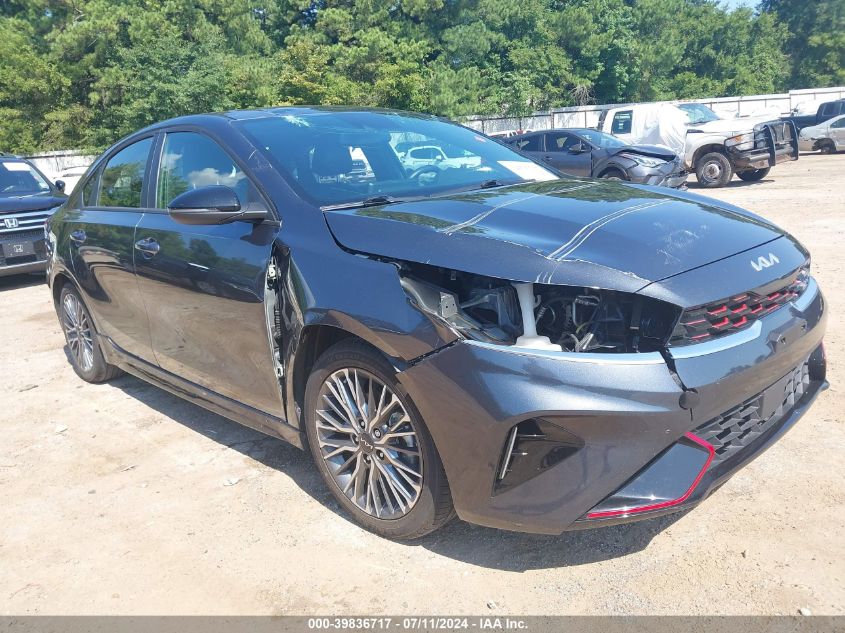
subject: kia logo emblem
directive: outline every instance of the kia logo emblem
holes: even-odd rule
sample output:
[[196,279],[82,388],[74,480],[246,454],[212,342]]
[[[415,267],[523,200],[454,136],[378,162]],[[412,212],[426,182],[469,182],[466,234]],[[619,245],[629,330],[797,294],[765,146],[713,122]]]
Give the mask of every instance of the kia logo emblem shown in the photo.
[[769,253],[768,259],[766,256],[762,256],[758,257],[756,261],[752,260],[751,264],[755,271],[759,272],[776,264],[780,263],[778,257],[772,253]]

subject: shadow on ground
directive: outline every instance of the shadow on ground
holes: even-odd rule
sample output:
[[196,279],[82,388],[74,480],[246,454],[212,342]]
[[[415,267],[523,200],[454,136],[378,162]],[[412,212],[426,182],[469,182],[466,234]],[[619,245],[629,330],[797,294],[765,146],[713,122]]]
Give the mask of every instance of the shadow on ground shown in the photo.
[[[765,178],[759,181],[747,182],[734,177],[723,189],[732,189],[757,186],[769,183],[774,182],[774,178]],[[687,183],[689,188],[701,193],[705,193],[711,190],[704,187],[702,187],[694,178]]]
[[0,277],[0,292],[40,285],[46,285],[46,281],[44,273],[36,273],[32,274],[22,274]]
[[[486,568],[515,571],[583,565],[624,556],[643,550],[656,535],[676,521],[680,515],[676,514],[631,524],[584,531],[569,532],[559,536],[531,535],[480,527],[456,520],[437,532],[420,540],[409,543],[405,547],[423,547],[439,555]],[[125,376],[109,383],[127,394],[184,426],[269,467],[285,473],[304,491],[329,510],[351,521],[328,491],[314,466],[310,455],[282,441],[265,435],[219,416],[132,376]]]

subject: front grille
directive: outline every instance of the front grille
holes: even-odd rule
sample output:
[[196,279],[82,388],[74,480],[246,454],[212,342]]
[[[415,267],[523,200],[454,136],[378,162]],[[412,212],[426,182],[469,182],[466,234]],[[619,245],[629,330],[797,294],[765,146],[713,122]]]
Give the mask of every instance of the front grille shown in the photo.
[[776,149],[781,149],[793,142],[793,138],[790,123],[779,120],[773,121],[755,126],[754,133],[754,144],[756,149],[769,149],[769,134]]
[[0,214],[0,238],[9,237],[19,237],[21,233],[37,229],[43,230],[45,222],[53,213],[56,209],[43,209],[43,210],[19,212],[15,212]]
[[809,267],[804,266],[795,273],[790,282],[776,290],[771,289],[751,291],[708,304],[684,310],[671,335],[669,345],[674,346],[682,346],[714,339],[747,328],[755,322],[797,298],[805,291],[809,280]]
[[695,430],[694,434],[711,444],[715,450],[713,465],[717,465],[751,444],[755,440],[782,420],[784,416],[790,413],[806,392],[810,384],[809,362],[805,362],[784,378],[785,382],[780,402],[769,415],[764,414],[764,392],[745,402]]

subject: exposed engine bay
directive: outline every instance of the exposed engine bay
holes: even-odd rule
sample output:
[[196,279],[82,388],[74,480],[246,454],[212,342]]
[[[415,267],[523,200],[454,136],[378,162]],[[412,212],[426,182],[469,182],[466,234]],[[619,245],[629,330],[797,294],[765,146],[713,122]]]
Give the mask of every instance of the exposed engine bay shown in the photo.
[[517,283],[426,265],[401,263],[402,286],[421,309],[438,317],[467,338],[498,344],[570,352],[590,352],[623,353],[656,351],[664,348],[681,312],[676,306],[639,295],[601,289],[539,284]]

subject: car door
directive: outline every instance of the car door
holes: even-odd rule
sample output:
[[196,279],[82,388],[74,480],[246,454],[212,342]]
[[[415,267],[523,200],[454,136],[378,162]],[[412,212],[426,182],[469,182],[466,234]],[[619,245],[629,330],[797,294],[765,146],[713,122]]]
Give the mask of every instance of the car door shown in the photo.
[[134,265],[134,231],[145,210],[145,190],[150,174],[150,159],[155,137],[151,136],[134,139],[114,149],[82,185],[79,196],[74,196],[65,217],[69,240],[68,249],[72,270],[99,332],[124,351],[150,362],[154,362],[146,313],[135,276]]
[[545,136],[545,146],[546,150],[543,156],[544,160],[560,170],[571,175],[588,177],[592,175],[592,156],[589,145],[583,142],[575,135],[564,132],[547,132]]
[[135,258],[137,275],[149,319],[150,333],[156,360],[161,368],[195,384],[272,415],[283,417],[282,393],[274,362],[264,305],[267,270],[279,222],[270,221],[259,223],[241,221],[217,225],[187,225],[176,222],[166,211],[169,202],[184,191],[210,185],[226,185],[235,190],[243,207],[247,205],[268,205],[241,166],[218,142],[199,131],[173,130],[164,133],[156,162],[156,184],[153,191],[155,208],[144,215],[136,231]]

